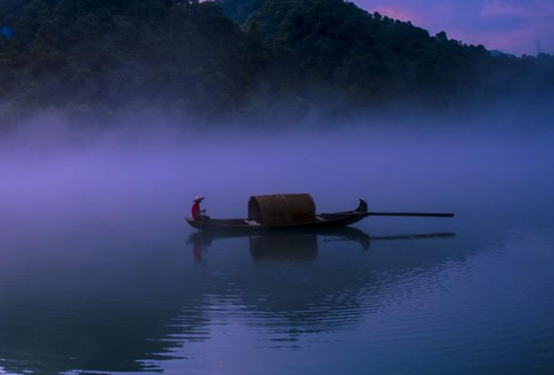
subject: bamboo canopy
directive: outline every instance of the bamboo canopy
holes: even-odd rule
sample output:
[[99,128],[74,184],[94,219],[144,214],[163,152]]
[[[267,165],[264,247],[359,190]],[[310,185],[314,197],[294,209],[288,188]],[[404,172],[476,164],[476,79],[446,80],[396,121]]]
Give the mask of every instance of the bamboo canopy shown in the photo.
[[312,197],[308,194],[273,194],[275,195],[252,196],[249,201],[248,208],[250,221],[255,221],[263,225],[269,225],[290,224],[314,222],[316,219],[316,212],[315,203]]

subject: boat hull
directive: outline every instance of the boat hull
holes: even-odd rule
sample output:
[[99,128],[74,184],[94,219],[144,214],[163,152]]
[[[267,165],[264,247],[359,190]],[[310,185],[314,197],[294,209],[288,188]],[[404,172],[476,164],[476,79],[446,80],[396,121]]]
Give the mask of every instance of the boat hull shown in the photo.
[[201,220],[194,220],[186,218],[187,223],[196,230],[203,231],[228,232],[233,233],[248,234],[269,232],[297,230],[315,230],[337,228],[348,226],[356,223],[367,217],[367,204],[362,200],[360,200],[360,205],[356,210],[329,214],[321,214],[317,216],[316,221],[311,222],[287,224],[282,224],[262,225],[256,224],[254,225],[246,219],[218,219],[204,218]]

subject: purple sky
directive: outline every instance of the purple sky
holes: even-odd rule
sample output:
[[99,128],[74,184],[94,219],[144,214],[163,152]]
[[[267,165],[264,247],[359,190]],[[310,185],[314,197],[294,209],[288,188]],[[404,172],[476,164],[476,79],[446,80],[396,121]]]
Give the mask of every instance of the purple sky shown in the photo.
[[446,31],[449,37],[473,44],[483,44],[489,49],[498,49],[508,53],[521,54],[536,54],[538,40],[543,52],[554,54],[554,0],[349,0],[369,11],[377,11],[395,18],[405,20],[411,20],[413,24],[425,28],[433,34],[439,31]]

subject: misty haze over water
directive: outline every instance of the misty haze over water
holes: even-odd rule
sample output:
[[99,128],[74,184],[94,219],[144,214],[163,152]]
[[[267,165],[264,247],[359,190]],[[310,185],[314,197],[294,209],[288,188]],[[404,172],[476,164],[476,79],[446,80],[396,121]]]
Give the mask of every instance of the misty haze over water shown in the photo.
[[[308,374],[551,375],[554,371],[554,176],[553,172],[554,57],[536,41],[537,55],[516,56],[488,48],[520,44],[549,32],[553,14],[546,1],[509,2],[503,1],[457,2],[408,14],[404,5],[323,0],[32,0],[0,0],[0,375],[157,374]],[[323,231],[289,231],[247,236],[215,234],[191,229],[183,218],[191,214],[191,199],[203,194],[202,206],[212,218],[246,218],[249,196],[273,193],[311,193],[319,214],[353,209],[366,199],[370,211],[454,212],[455,218],[370,217],[350,227]],[[485,46],[466,43],[494,34]],[[462,41],[451,38],[463,25]]]
[[[77,129],[50,119],[41,128],[41,120],[0,141],[0,236],[0,374],[136,373],[140,372],[253,374],[360,373],[400,374],[412,371],[429,374],[550,373],[554,351],[554,277],[551,271],[554,261],[554,186],[551,117],[543,111],[517,115],[506,111],[487,116],[472,116],[443,119],[366,117],[348,124],[320,126],[299,123],[295,130],[199,130],[188,127],[151,126],[149,130],[125,127],[97,132]],[[454,211],[455,219],[371,218],[339,234],[285,235],[276,237],[198,238],[182,219],[189,214],[191,197],[201,194],[207,198],[203,205],[212,217],[245,217],[248,196],[281,192],[307,192],[313,195],[319,213],[354,209],[358,198],[365,198],[373,211]]]

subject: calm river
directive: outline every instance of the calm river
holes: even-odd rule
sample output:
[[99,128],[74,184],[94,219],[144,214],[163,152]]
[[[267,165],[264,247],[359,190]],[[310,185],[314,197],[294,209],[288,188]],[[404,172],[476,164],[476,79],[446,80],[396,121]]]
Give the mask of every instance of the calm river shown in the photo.
[[[398,134],[370,137],[338,135],[311,140],[283,136],[249,142],[239,140],[179,147],[181,140],[166,140],[150,146],[137,142],[118,147],[118,140],[92,147],[36,151],[34,147],[14,147],[2,153],[0,193],[0,374],[266,374],[552,374],[554,370],[554,193],[552,137],[507,137],[502,140],[483,134],[478,137],[424,135],[393,143]],[[442,211],[457,213],[454,219],[372,217],[346,230],[323,233],[224,238],[197,235],[183,222],[195,194],[207,196],[204,206],[212,217],[244,217],[248,195],[276,192],[312,192],[320,212],[355,209],[358,198],[367,198],[371,210]]]

